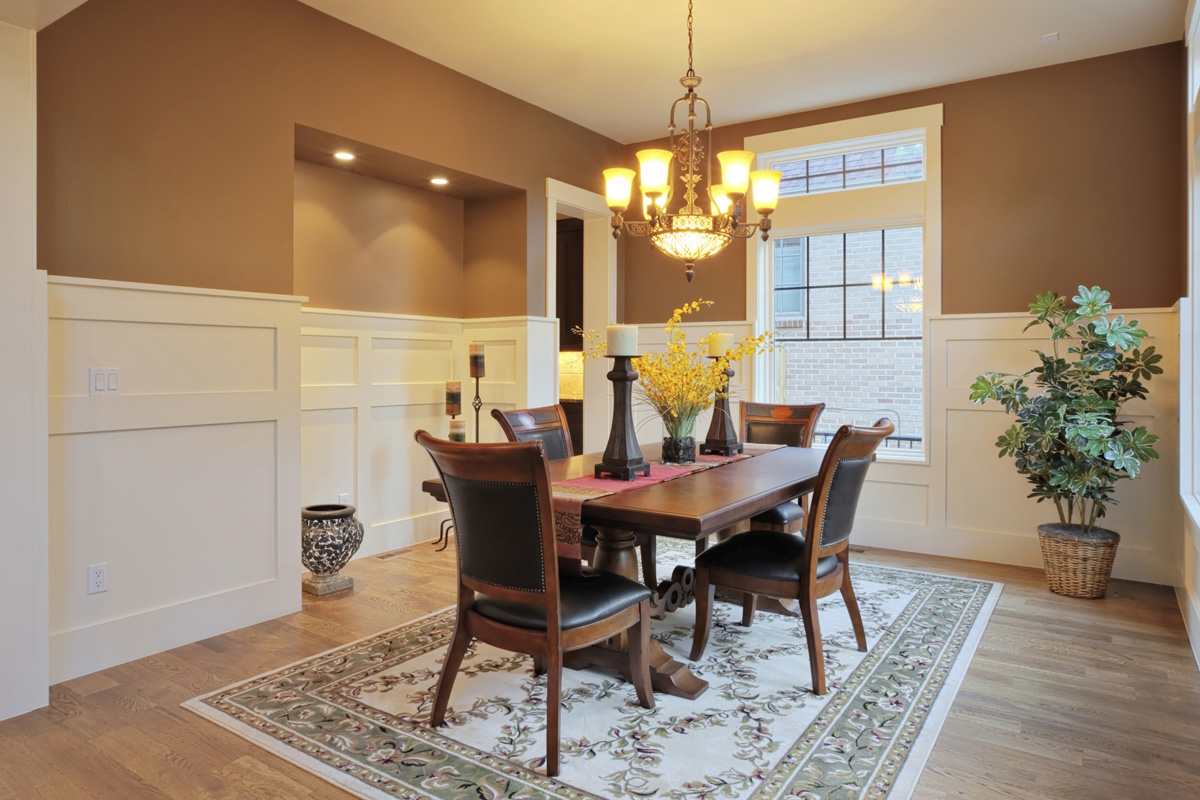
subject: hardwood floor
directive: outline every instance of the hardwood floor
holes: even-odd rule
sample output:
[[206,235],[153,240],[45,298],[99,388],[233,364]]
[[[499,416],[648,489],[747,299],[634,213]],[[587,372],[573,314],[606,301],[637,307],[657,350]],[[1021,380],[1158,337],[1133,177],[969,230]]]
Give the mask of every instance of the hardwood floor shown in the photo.
[[[918,799],[1172,800],[1200,798],[1200,676],[1190,651],[1172,589],[1115,581],[1104,601],[1073,600],[1048,593],[1038,570],[857,548],[852,560],[1000,580],[1005,589],[914,795]],[[50,707],[0,724],[0,798],[134,800],[145,798],[347,798],[345,793],[179,707],[184,700],[449,605],[453,602],[453,552],[436,553],[428,543],[354,562],[345,570],[357,580],[352,596],[306,597],[299,613],[149,657],[52,687]]]

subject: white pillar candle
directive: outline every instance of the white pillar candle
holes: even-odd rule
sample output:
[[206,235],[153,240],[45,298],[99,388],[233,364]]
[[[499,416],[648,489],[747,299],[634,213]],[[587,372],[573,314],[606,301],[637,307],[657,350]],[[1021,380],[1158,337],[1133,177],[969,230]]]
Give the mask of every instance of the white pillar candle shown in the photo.
[[618,356],[634,356],[641,355],[638,351],[638,328],[633,325],[611,325],[606,327],[607,341],[607,356],[611,357]]
[[715,332],[709,335],[708,344],[708,353],[710,357],[716,357],[725,356],[727,352],[733,348],[734,339],[733,334],[722,332]]

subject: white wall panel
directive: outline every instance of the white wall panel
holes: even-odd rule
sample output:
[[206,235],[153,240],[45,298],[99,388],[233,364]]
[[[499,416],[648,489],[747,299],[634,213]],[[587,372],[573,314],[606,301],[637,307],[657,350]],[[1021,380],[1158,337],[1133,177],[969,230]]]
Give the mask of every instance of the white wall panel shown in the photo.
[[418,382],[443,382],[451,378],[453,363],[453,341],[441,339],[373,337],[370,341],[372,358],[370,367],[373,385],[393,385]]
[[265,391],[274,390],[275,329],[268,327],[246,327],[97,320],[52,319],[49,326],[49,336],[56,353],[49,379],[50,397],[88,397],[88,367],[122,368],[121,393],[126,396],[133,395]]
[[[51,679],[58,681],[285,614],[300,608],[299,517],[300,494],[299,343],[299,298],[54,277],[50,284],[50,515]],[[121,395],[86,397],[87,367],[120,367]],[[86,595],[86,566],[107,563],[109,590],[103,594]]]
[[303,386],[353,386],[357,380],[357,338],[350,336],[321,336],[313,335],[304,337],[301,355],[301,381]]
[[[51,598],[51,636],[131,615],[149,608],[165,607],[276,578],[276,542],[261,532],[275,530],[275,425],[271,422],[228,425],[105,432],[52,437],[50,451],[50,477],[57,497],[70,499],[53,505],[51,516],[51,573],[56,577]],[[108,592],[86,595],[85,575],[88,564],[108,563]]]
[[306,506],[334,502],[343,494],[350,494],[350,504],[356,505],[357,442],[357,409],[350,408],[304,410],[301,415],[301,457],[303,467],[301,477],[301,504]]

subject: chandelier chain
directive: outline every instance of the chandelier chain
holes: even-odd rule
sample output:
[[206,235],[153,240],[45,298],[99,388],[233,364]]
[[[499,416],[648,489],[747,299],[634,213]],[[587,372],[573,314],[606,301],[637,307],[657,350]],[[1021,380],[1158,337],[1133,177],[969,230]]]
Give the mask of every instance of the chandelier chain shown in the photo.
[[688,17],[687,21],[688,35],[688,49],[689,53],[688,60],[688,69],[687,76],[695,76],[693,65],[693,0],[689,0],[688,7]]

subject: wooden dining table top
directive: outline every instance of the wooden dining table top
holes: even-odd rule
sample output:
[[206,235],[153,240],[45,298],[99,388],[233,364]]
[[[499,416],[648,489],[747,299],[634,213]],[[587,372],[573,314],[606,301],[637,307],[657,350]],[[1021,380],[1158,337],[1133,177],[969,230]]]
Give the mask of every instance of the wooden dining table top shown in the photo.
[[[646,532],[682,539],[697,540],[814,489],[824,450],[785,447],[653,485],[587,500],[582,504],[581,519],[583,524],[597,527]],[[593,467],[604,459],[601,453],[547,461],[552,482],[593,475]],[[660,458],[660,444],[643,446],[644,457],[649,461]],[[440,480],[424,481],[423,490],[440,489]]]

